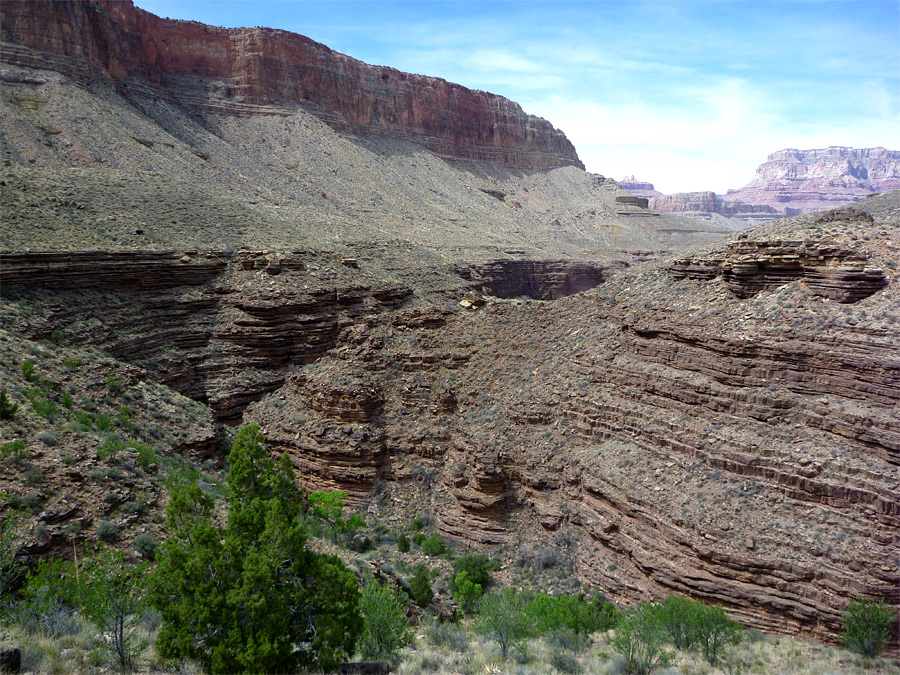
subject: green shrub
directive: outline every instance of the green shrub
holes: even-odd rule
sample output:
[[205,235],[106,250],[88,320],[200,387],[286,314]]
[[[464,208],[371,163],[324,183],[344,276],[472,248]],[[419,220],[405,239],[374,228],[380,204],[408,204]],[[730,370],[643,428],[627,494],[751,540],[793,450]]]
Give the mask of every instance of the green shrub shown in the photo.
[[399,552],[408,552],[410,549],[410,540],[405,534],[401,534],[397,539],[397,547]]
[[698,629],[699,614],[701,605],[682,596],[670,595],[660,606],[660,616],[664,627],[673,645],[679,650],[689,650],[696,644],[699,638]]
[[38,378],[36,374],[36,365],[34,361],[29,359],[23,362],[20,367],[23,378],[29,382],[36,382]]
[[118,455],[126,446],[125,442],[121,440],[114,435],[111,435],[106,437],[97,450],[97,458],[103,461],[115,461]]
[[410,596],[420,607],[424,608],[428,606],[433,598],[434,594],[431,586],[429,569],[423,564],[417,566],[414,574],[409,583]]
[[64,361],[64,366],[69,370],[77,370],[81,365],[81,360],[76,357],[67,357]]
[[581,594],[552,596],[539,594],[529,602],[527,610],[539,633],[546,634],[563,629],[567,629],[578,635],[585,636],[599,630],[606,630],[615,626],[621,618],[621,613],[610,603],[600,596],[590,599]]
[[149,532],[138,534],[132,541],[132,547],[143,557],[141,558],[152,560],[154,557],[155,551],[158,546],[158,543],[155,536]]
[[32,455],[28,449],[24,441],[20,439],[15,439],[4,444],[0,445],[0,460],[9,462],[17,467],[21,466],[24,461]]
[[[5,612],[4,602],[24,566],[23,562],[16,557],[23,538],[19,535],[20,516],[12,507],[4,512],[4,517],[0,519],[0,613]],[[6,503],[10,503],[9,498]]]
[[490,572],[499,569],[499,565],[485,554],[471,553],[465,553],[457,558],[454,562],[454,574],[451,579],[450,588],[451,592],[455,594],[456,589],[454,584],[456,576],[461,572],[466,572],[469,581],[481,586],[482,590],[487,590],[491,583],[491,579]]
[[416,532],[413,537],[413,541],[417,546],[421,546],[425,539],[425,535],[420,532]]
[[8,396],[6,388],[0,388],[0,420],[10,420],[14,419],[15,415],[19,408],[18,404],[15,404],[11,402]]
[[470,613],[481,599],[483,595],[484,589],[482,585],[471,581],[466,571],[462,571],[453,576],[451,583],[453,587],[453,597],[455,601],[465,613]]
[[441,555],[447,552],[447,547],[443,539],[435,533],[430,537],[422,542],[422,550],[426,555],[435,556]]
[[45,445],[52,446],[56,444],[57,440],[54,434],[47,430],[43,430],[36,435],[37,440],[38,440]]
[[125,385],[124,380],[116,374],[111,373],[106,376],[106,385],[111,394],[118,395],[124,391]]
[[99,414],[92,420],[97,429],[103,432],[112,431],[115,427],[115,421],[106,414]]
[[374,579],[368,579],[363,588],[359,605],[363,616],[363,629],[359,639],[358,651],[363,660],[392,660],[396,658],[400,649],[411,644],[413,640],[412,628],[406,616],[406,604],[398,593],[387,587],[379,585]]
[[112,543],[118,540],[119,534],[119,527],[116,523],[109,521],[101,521],[97,527],[97,536],[103,541],[107,543]]
[[51,422],[55,421],[59,417],[60,412],[57,406],[48,397],[47,393],[42,388],[35,388],[26,392],[26,397],[29,401],[31,407],[37,414]]
[[863,598],[854,598],[850,603],[847,609],[843,614],[845,628],[842,634],[842,643],[852,651],[866,657],[876,657],[884,650],[890,639],[891,628],[897,617],[890,607],[886,607],[882,598],[877,603]]

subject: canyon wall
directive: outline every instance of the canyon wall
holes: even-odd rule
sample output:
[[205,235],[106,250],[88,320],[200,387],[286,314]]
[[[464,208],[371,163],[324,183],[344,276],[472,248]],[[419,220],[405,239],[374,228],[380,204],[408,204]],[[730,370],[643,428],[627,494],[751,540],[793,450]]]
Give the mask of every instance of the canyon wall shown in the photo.
[[416,141],[444,158],[489,160],[520,170],[582,165],[566,136],[544,119],[526,114],[517,103],[487,92],[468,89],[438,78],[409,74],[385,67],[370,66],[297,34],[265,28],[224,29],[193,22],[162,19],[121,0],[11,0],[4,3],[2,15],[2,61],[18,66],[53,69],[80,81],[106,80],[124,93],[142,91],[200,110],[237,115],[274,114],[301,106],[313,112],[335,129],[355,134],[381,134]]
[[838,146],[822,149],[805,150],[787,149],[770,154],[766,162],[758,168],[754,180],[738,190],[729,190],[725,196],[725,201],[740,201],[750,204],[769,205],[788,215],[821,211],[856,202],[869,194],[900,189],[900,151],[890,151],[882,147],[862,149]]

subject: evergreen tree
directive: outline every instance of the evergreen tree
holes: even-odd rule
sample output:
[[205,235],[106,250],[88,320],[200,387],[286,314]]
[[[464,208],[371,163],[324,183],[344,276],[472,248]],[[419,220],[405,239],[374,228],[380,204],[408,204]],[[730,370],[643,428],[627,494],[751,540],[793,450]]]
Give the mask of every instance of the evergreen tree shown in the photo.
[[332,669],[352,651],[363,622],[358,611],[359,593],[357,580],[336,557],[316,554],[306,547],[306,538],[300,518],[304,501],[286,454],[276,468],[256,424],[240,428],[228,458],[229,514],[225,529],[213,522],[213,502],[195,482],[175,487],[167,511],[168,538],[156,551],[158,563],[150,598],[163,617],[157,645],[162,656],[197,659],[209,672],[285,672],[308,668]]

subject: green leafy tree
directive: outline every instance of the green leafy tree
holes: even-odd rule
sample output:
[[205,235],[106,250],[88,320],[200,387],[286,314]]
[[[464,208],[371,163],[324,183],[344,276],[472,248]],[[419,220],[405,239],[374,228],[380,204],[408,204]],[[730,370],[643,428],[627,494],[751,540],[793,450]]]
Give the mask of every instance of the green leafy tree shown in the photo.
[[573,595],[550,596],[545,594],[538,594],[528,604],[527,611],[539,633],[544,634],[561,629],[566,629],[577,635],[586,636],[598,630],[607,629],[615,626],[619,619],[619,612],[612,604],[599,597],[589,601],[583,594]]
[[717,665],[725,648],[730,645],[736,645],[741,641],[743,634],[743,626],[729,618],[723,608],[716,606],[699,603],[694,603],[698,606],[695,611],[696,641],[699,645],[707,662],[711,665]]
[[332,669],[352,651],[363,622],[358,611],[359,591],[355,576],[335,557],[317,554],[306,548],[306,537],[301,522],[303,500],[286,454],[276,468],[257,425],[248,425],[239,430],[228,458],[229,513],[226,527],[217,527],[212,518],[213,502],[195,482],[176,482],[167,511],[168,539],[156,549],[157,566],[151,598],[163,617],[156,646],[164,657],[197,659],[209,672],[286,672],[312,668]]
[[79,609],[97,628],[111,636],[111,641],[102,643],[108,648],[122,670],[132,670],[134,658],[141,645],[134,629],[137,618],[145,603],[146,593],[145,585],[148,563],[127,564],[123,552],[105,548],[97,548],[86,552],[77,562],[55,559],[44,560],[29,578],[23,591],[25,608],[44,630],[53,633],[56,619],[66,608]]
[[477,604],[483,595],[483,589],[482,585],[474,582],[469,578],[469,574],[465,571],[460,571],[452,578],[453,596],[455,601],[465,613],[470,613]]
[[651,603],[643,602],[626,612],[616,629],[612,647],[626,659],[626,673],[638,675],[649,675],[655,670],[666,667],[672,663],[675,654],[663,649],[668,637],[662,619],[662,613],[657,605]]
[[850,603],[847,609],[843,614],[845,628],[842,634],[842,643],[852,651],[865,657],[876,657],[884,650],[890,639],[891,628],[897,618],[896,613],[884,605],[884,598],[880,599],[877,603],[863,598],[854,598]]
[[476,623],[476,629],[483,634],[497,642],[500,647],[502,656],[505,661],[508,657],[509,648],[530,637],[532,633],[532,625],[526,611],[527,599],[523,594],[511,588],[506,588],[484,596],[480,603]]
[[412,628],[406,616],[406,604],[399,593],[385,586],[380,585],[373,579],[368,579],[361,593],[360,607],[363,617],[363,629],[359,639],[358,650],[363,660],[394,660],[400,649],[411,644],[413,640]]
[[660,614],[663,625],[673,645],[680,650],[690,650],[699,640],[698,628],[699,616],[702,606],[701,604],[690,600],[682,596],[670,595],[660,606]]
[[[104,632],[112,634],[113,640],[110,644],[122,670],[132,670],[134,657],[141,643],[134,631],[134,624],[145,602],[145,583],[149,563],[126,564],[123,552],[104,548],[94,550],[84,558],[76,586],[87,617]],[[75,598],[70,596],[70,604],[74,605]]]
[[427,607],[432,601],[434,594],[431,585],[429,569],[423,564],[417,566],[414,574],[409,583],[410,595],[417,605],[423,608]]

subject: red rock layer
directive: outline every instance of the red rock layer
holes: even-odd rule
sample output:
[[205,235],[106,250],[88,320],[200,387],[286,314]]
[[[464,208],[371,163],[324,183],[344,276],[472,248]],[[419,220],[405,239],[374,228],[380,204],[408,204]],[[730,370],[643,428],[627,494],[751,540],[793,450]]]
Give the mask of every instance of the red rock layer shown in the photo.
[[163,19],[134,7],[129,0],[11,0],[4,2],[2,16],[3,60],[14,64],[58,70],[83,82],[103,78],[126,92],[145,90],[203,110],[231,114],[276,113],[302,104],[335,128],[352,133],[377,133],[418,141],[442,157],[487,160],[522,169],[544,169],[572,165],[584,168],[569,140],[545,120],[525,113],[517,103],[483,91],[471,90],[444,80],[366,64],[299,35],[285,31],[262,28],[223,29],[192,22]]

